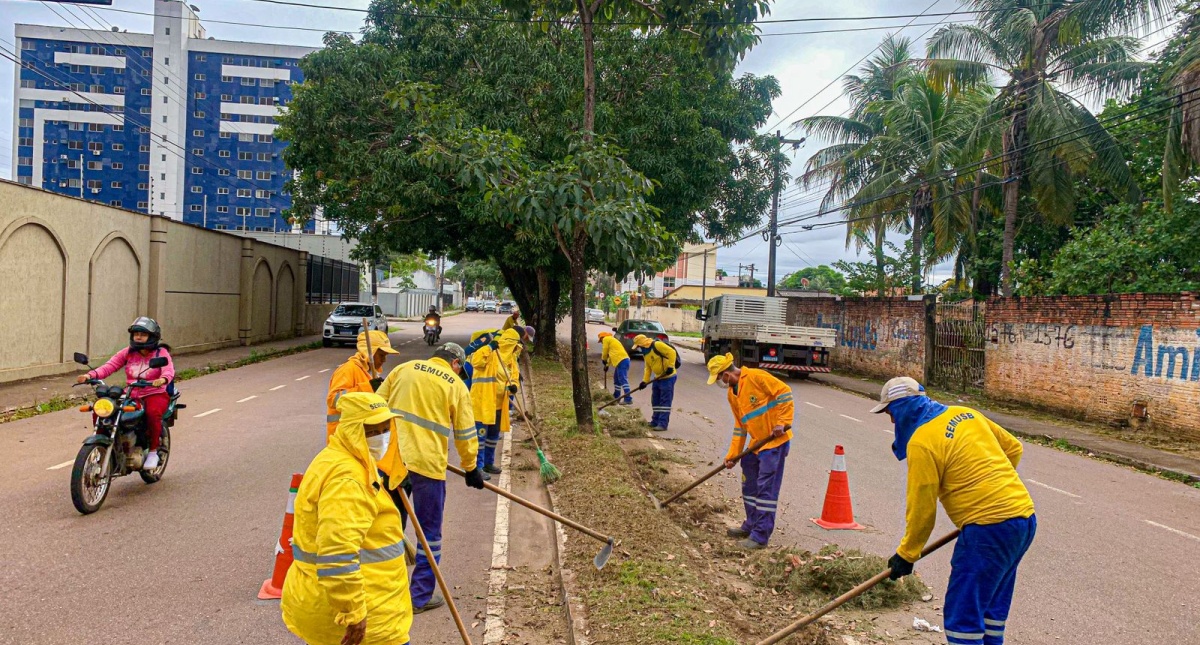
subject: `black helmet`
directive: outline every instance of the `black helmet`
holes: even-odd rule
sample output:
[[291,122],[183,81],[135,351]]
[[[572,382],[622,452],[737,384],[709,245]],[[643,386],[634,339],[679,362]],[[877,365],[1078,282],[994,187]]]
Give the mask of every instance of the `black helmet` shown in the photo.
[[[161,340],[161,330],[157,322],[149,317],[143,316],[136,319],[127,330],[130,335],[130,348],[136,350],[150,350],[158,348]],[[147,341],[143,343],[138,343],[133,340],[133,334],[136,332],[143,332],[149,334]]]

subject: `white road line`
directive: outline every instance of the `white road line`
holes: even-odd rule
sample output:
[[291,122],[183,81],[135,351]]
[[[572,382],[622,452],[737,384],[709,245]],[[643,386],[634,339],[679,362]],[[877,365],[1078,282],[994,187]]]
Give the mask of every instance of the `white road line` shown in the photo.
[[1080,499],[1081,496],[1066,491],[1029,478],[1025,478],[1026,481],[1038,486],[1073,498]]
[[246,397],[237,401],[237,403],[241,403],[249,401],[253,399],[257,398],[257,395],[252,395],[247,397]]
[[200,418],[208,416],[222,410],[220,408],[216,408],[193,416],[193,418]]
[[276,391],[284,388],[288,386],[285,384],[283,385],[279,385],[270,389],[269,391]]
[[302,381],[307,379],[310,378],[310,375],[306,375],[295,379],[297,381]]
[[861,420],[858,419],[844,414],[840,414],[838,415],[842,417],[848,419],[852,421],[861,423]]
[[331,368],[328,368],[320,370],[319,371],[318,373],[325,373],[329,371],[330,371]]
[[1171,527],[1148,520],[1142,520],[1145,522],[1153,526],[1164,529],[1168,531],[1193,540],[1200,541],[1200,537]]
[[64,468],[73,464],[75,460],[71,460],[47,468],[46,470],[56,470]]
[[[504,619],[505,609],[505,589],[507,582],[509,543],[509,520],[510,502],[506,497],[497,496],[492,560],[489,576],[489,591],[486,612],[484,641],[485,645],[493,645],[505,642],[507,635]],[[498,484],[501,489],[511,490],[510,482],[511,440],[512,433],[504,433],[500,458],[502,471]]]
[[804,401],[805,404],[819,409],[824,409],[824,407],[807,401]]

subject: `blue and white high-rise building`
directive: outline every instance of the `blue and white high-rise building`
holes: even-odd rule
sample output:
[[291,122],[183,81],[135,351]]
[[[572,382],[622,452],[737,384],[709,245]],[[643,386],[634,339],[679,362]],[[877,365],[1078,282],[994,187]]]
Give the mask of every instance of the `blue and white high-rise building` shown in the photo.
[[175,0],[154,0],[154,34],[17,24],[15,36],[22,64],[16,75],[14,129],[14,176],[19,183],[222,230],[281,231],[293,229],[282,214],[291,204],[283,189],[288,173],[281,156],[285,144],[274,137],[277,116],[290,100],[293,85],[303,79],[297,62],[313,48],[216,40],[207,36],[194,6]]

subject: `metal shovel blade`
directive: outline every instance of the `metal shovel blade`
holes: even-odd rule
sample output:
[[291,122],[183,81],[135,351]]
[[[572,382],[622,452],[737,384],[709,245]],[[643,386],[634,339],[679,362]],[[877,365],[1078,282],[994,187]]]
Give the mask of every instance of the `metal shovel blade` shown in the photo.
[[613,542],[611,538],[602,549],[598,552],[594,558],[593,563],[597,570],[602,570],[611,556],[613,548]]

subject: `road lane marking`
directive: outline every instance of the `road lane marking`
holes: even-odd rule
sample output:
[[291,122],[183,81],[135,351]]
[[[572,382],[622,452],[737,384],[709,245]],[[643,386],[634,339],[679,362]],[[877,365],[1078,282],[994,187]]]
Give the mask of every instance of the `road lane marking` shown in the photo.
[[283,385],[279,385],[270,389],[269,391],[276,391],[284,388],[288,386],[285,384]]
[[246,397],[237,401],[237,403],[241,403],[249,401],[253,399],[257,398],[257,395],[252,395],[247,397]]
[[193,416],[193,418],[200,418],[208,416],[222,410],[220,408],[216,408]]
[[1025,478],[1026,481],[1035,485],[1073,498],[1080,499],[1081,496],[1066,491],[1043,483],[1029,478]]
[[1149,520],[1142,520],[1145,522],[1153,526],[1164,529],[1168,531],[1176,534],[1196,541],[1200,541],[1200,537],[1156,522]]
[[47,468],[46,470],[56,470],[64,468],[73,464],[75,460],[71,460]]
[[[507,582],[509,543],[509,521],[510,501],[505,497],[497,496],[493,549],[489,579],[489,591],[486,612],[485,632],[483,642],[487,645],[499,644],[505,642],[507,634],[504,618],[505,610],[505,589]],[[502,443],[500,458],[502,470],[498,484],[501,489],[510,490],[511,464],[511,433],[504,433]],[[555,536],[561,546],[562,528],[556,523],[557,531]]]
[[331,368],[327,368],[325,369],[319,370],[318,374],[319,373],[324,373],[330,371]]
[[850,420],[856,422],[861,423],[861,420],[858,419],[844,414],[840,414],[838,415],[842,417]]
[[817,404],[806,401],[804,401],[805,404],[815,408],[824,409],[824,407]]
[[294,380],[298,381],[302,381],[306,379],[310,378],[310,375],[305,375]]

